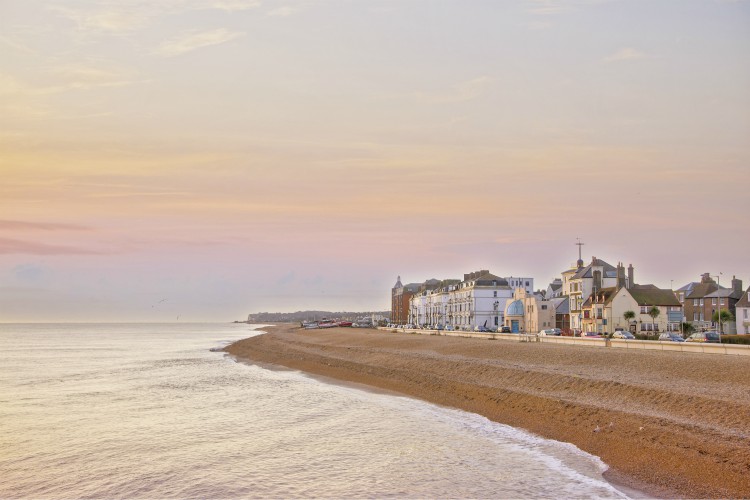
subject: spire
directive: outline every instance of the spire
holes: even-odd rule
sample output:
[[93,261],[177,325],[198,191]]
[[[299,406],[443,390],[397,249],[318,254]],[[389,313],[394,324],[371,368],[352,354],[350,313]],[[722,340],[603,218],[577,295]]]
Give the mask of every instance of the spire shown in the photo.
[[393,288],[401,288],[403,286],[401,281],[400,274],[397,278],[397,281]]
[[580,238],[576,237],[577,241],[576,245],[579,247],[579,257],[577,263],[577,268],[580,269],[583,267],[582,252],[582,246],[585,244],[580,241]]

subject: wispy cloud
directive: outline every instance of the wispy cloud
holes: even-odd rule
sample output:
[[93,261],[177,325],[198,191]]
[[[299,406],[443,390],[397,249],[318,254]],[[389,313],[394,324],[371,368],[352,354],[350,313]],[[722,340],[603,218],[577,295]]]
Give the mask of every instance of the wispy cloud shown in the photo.
[[0,95],[21,96],[19,95],[34,96],[50,95],[75,90],[89,90],[97,88],[114,87],[120,87],[147,82],[149,81],[136,78],[133,72],[122,69],[97,67],[97,66],[76,63],[52,68],[46,72],[47,81],[54,81],[55,85],[48,85],[32,84],[18,79],[12,76],[0,74]]
[[108,6],[108,8],[97,11],[83,10],[78,10],[67,7],[57,6],[49,7],[53,11],[73,22],[80,31],[91,32],[125,33],[139,29],[146,25],[150,19],[159,14],[159,9],[154,6],[149,6],[141,4],[126,6]]
[[0,237],[0,254],[15,254],[38,255],[100,255],[104,253],[89,249],[67,246],[25,241],[21,240]]
[[230,31],[224,28],[185,35],[162,43],[156,53],[165,57],[171,57],[180,55],[201,48],[225,43],[240,37],[244,36],[245,32],[236,32]]
[[602,59],[606,62],[622,61],[648,58],[648,55],[635,49],[631,48],[624,48]]
[[529,13],[537,15],[555,15],[588,6],[604,3],[612,0],[527,0],[528,8]]
[[299,12],[301,9],[297,7],[287,6],[282,6],[284,7],[277,8],[267,12],[267,16],[278,17],[285,17],[293,15]]
[[213,8],[230,12],[248,10],[258,8],[263,4],[258,0],[218,0],[211,2],[211,8]]
[[451,89],[441,92],[418,92],[417,96],[420,100],[435,103],[451,103],[471,101],[481,96],[492,82],[492,78],[488,76],[482,76],[455,84]]
[[27,230],[60,231],[59,230],[71,231],[87,231],[92,229],[81,225],[61,223],[49,222],[33,222],[13,220],[0,220],[0,230],[22,231]]

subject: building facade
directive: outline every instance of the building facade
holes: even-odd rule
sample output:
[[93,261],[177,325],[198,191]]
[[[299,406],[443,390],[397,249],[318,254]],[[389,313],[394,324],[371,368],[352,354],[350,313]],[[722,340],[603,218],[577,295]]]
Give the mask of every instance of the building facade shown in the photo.
[[420,284],[414,283],[403,285],[399,275],[397,281],[391,292],[391,323],[398,324],[404,324],[408,322],[410,305],[410,301],[414,294],[418,292]]
[[750,334],[750,287],[743,294],[740,299],[736,304],[735,309],[735,327],[737,334]]

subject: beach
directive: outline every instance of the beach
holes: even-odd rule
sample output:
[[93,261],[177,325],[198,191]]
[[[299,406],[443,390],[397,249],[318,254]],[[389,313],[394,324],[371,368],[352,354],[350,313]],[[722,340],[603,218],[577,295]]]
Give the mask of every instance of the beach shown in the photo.
[[662,498],[750,498],[750,361],[747,357],[655,351],[627,350],[396,333],[367,329],[336,328],[321,330],[305,330],[289,324],[265,328],[269,333],[236,342],[225,349],[229,354],[255,363],[285,367],[342,382],[360,384],[479,414],[497,422],[521,428],[543,437],[574,444],[582,450],[600,457],[610,467],[604,476],[612,482]]

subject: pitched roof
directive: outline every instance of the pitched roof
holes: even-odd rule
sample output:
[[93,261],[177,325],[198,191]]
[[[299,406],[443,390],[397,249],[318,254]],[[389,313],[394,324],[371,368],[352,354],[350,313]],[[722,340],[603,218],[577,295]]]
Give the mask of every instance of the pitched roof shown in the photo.
[[603,260],[594,258],[590,264],[578,270],[575,274],[571,279],[589,278],[593,278],[593,267],[603,267],[603,273],[602,277],[616,277],[616,268]]
[[691,289],[685,296],[686,299],[698,298],[702,298],[711,293],[717,290],[718,286],[716,283],[696,283]]
[[617,291],[618,289],[615,287],[606,287],[596,291],[596,294],[591,294],[582,305],[582,307],[589,307],[592,303],[592,298],[596,295],[597,302],[602,303],[608,303]]
[[682,306],[672,290],[664,289],[660,289],[653,285],[634,285],[627,290],[639,306]]
[[473,279],[465,280],[468,281],[474,281],[476,286],[508,286],[508,282],[505,278],[499,277],[488,272],[476,277]]
[[564,297],[560,297],[563,299],[556,307],[556,314],[570,314],[569,301],[567,296]]
[[744,293],[738,302],[737,301],[736,307],[750,307],[750,290],[749,290],[744,292]]
[[722,298],[726,298],[726,297],[738,299],[741,297],[742,293],[732,289],[724,288],[720,288],[720,289],[706,295],[705,298],[715,298],[717,297]]

